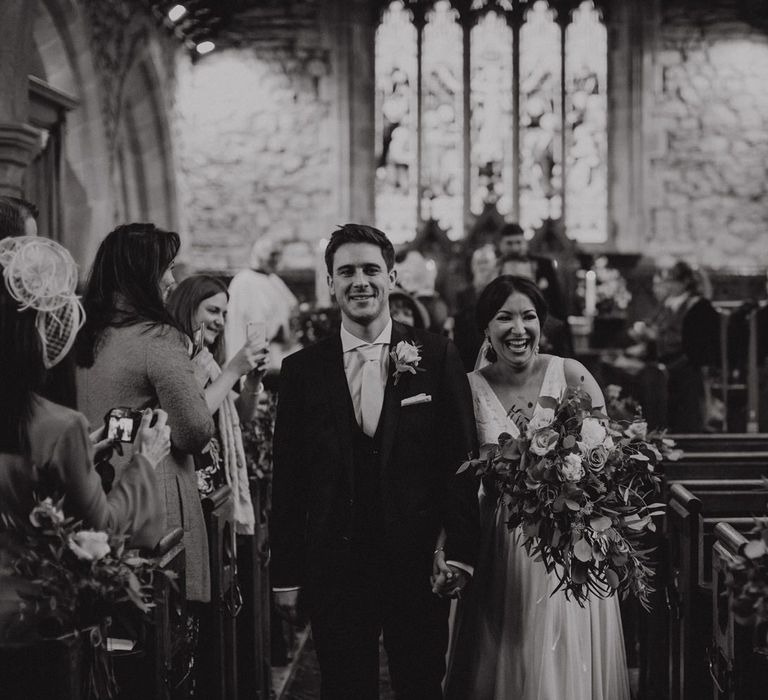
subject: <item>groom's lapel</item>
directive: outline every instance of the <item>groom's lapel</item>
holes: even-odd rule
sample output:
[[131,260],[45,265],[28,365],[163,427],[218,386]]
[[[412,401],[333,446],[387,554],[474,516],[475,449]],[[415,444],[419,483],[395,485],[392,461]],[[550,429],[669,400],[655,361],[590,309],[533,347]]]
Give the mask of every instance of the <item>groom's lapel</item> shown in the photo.
[[336,434],[339,441],[345,469],[350,479],[352,478],[353,460],[353,448],[352,435],[350,429],[350,414],[351,398],[349,392],[349,387],[344,369],[343,351],[340,337],[338,333],[330,339],[324,349],[325,357],[321,359],[322,371],[325,378],[330,405],[336,426]]
[[[394,382],[395,366],[390,356],[388,374],[380,422],[381,456],[381,464],[384,469],[388,462],[397,428],[400,411],[400,403],[403,393],[403,386],[408,375],[404,375],[396,386]],[[407,327],[397,322],[393,322],[390,351],[394,350],[398,343],[403,340],[410,340],[410,336],[407,331]]]

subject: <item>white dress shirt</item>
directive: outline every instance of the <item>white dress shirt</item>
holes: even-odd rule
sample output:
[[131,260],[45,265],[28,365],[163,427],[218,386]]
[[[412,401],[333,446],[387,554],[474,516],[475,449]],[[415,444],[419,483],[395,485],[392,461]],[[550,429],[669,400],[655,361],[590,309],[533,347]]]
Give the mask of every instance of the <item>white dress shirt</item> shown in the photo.
[[380,352],[380,376],[382,391],[382,395],[387,382],[387,374],[389,366],[389,350],[391,342],[392,328],[392,320],[390,319],[378,337],[371,343],[356,337],[342,326],[340,331],[342,347],[344,367],[346,377],[355,412],[355,417],[359,425],[362,425],[361,406],[362,373],[365,360],[359,348],[370,345],[377,346]]

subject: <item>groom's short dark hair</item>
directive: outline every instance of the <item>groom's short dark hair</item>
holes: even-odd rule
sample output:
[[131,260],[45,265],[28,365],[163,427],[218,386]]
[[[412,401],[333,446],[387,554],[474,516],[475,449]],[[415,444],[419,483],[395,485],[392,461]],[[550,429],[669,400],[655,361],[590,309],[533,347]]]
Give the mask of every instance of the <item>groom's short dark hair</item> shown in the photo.
[[333,265],[335,253],[342,245],[350,243],[367,243],[372,244],[380,248],[388,271],[393,269],[395,258],[395,252],[392,243],[382,231],[368,225],[349,223],[339,227],[332,235],[325,251],[325,262],[329,276],[333,274]]

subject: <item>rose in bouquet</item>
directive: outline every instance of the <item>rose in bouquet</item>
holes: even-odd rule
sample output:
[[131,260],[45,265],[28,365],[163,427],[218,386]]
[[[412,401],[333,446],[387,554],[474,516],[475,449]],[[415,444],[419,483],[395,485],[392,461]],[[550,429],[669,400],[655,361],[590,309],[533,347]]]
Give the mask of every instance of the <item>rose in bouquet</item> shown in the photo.
[[[764,650],[768,649],[768,520],[759,520],[756,529],[758,536],[747,543],[742,553],[729,568],[726,580],[726,585],[731,595],[731,605],[736,621],[744,625],[751,625],[755,626],[756,645]],[[768,479],[764,485],[768,486]]]
[[582,604],[592,593],[603,598],[618,592],[623,596],[632,593],[648,608],[653,572],[649,559],[650,550],[641,546],[644,534],[655,530],[653,518],[663,513],[663,504],[659,502],[661,477],[656,470],[662,459],[678,459],[673,443],[660,434],[649,434],[645,423],[640,416],[630,421],[611,422],[603,412],[593,408],[589,394],[581,388],[569,389],[560,401],[544,398],[543,407],[530,419],[514,408],[511,414],[516,434],[503,433],[482,458],[465,463],[461,469],[474,469],[486,482],[491,479],[509,513],[507,522],[509,529],[521,528],[524,549],[558,577],[558,588]]

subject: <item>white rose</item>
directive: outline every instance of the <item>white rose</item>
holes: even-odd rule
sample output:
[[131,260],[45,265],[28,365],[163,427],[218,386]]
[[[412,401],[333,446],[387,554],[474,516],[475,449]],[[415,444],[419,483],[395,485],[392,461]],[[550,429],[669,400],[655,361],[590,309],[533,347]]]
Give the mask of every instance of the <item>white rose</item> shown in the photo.
[[551,408],[539,408],[535,413],[529,422],[527,428],[527,436],[530,438],[535,432],[551,425],[554,421],[555,411]]
[[539,456],[544,456],[554,449],[557,444],[559,436],[555,430],[546,428],[533,434],[531,441],[530,448],[533,453]]
[[606,437],[607,431],[597,418],[588,417],[583,420],[581,431],[581,441],[586,451],[603,444]]
[[581,456],[574,453],[570,453],[564,457],[564,463],[561,467],[561,473],[564,479],[571,482],[577,482],[582,479],[585,473]]
[[108,537],[107,533],[99,531],[81,531],[75,533],[68,538],[68,546],[75,554],[80,559],[92,561],[101,559],[109,553],[111,548],[108,542]]
[[418,348],[411,344],[401,340],[396,347],[396,355],[399,362],[406,364],[412,364],[417,362],[420,358]]
[[628,425],[625,431],[626,436],[632,439],[636,439],[645,440],[647,436],[648,426],[646,421],[634,421]]

